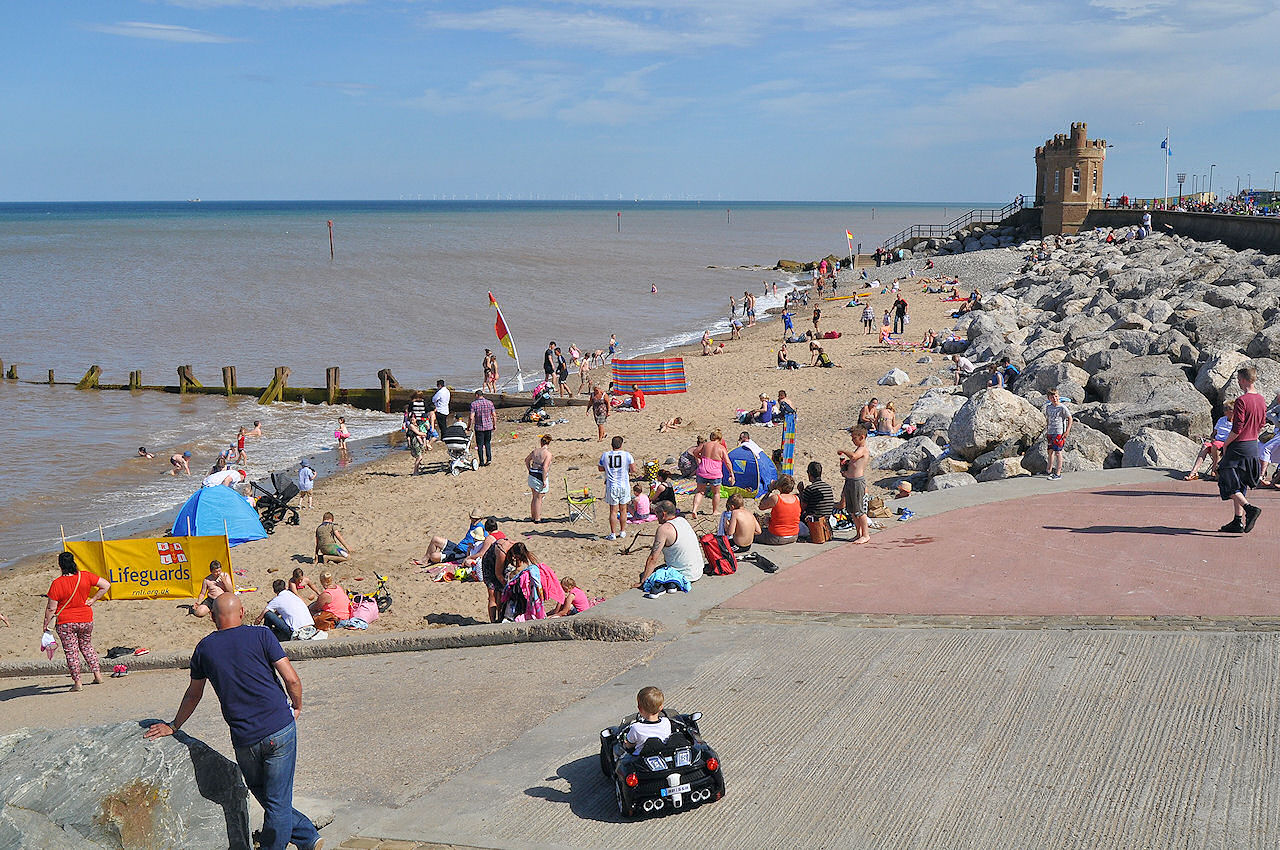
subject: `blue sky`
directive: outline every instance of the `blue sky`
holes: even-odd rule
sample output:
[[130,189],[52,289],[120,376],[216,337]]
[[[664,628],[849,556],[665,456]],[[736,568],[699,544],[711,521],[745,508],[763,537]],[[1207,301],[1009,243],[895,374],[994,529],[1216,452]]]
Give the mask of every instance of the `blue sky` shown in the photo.
[[1002,199],[1034,189],[1033,147],[1079,119],[1110,142],[1104,187],[1115,194],[1156,195],[1164,178],[1159,143],[1172,126],[1172,171],[1202,174],[1215,162],[1215,187],[1234,189],[1237,175],[1267,189],[1279,164],[1280,93],[1271,53],[1280,37],[1280,5],[1268,0],[970,0],[955,2],[795,0],[401,0],[156,0],[125,2],[8,3],[0,44],[0,200],[337,199],[457,196],[956,201]]

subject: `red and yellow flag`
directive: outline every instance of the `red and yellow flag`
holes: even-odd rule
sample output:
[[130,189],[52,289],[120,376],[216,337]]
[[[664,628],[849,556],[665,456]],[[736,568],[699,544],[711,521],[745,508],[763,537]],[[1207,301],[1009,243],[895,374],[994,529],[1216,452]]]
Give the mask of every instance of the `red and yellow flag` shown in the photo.
[[496,315],[494,330],[499,342],[511,358],[516,359],[514,343],[498,304],[491,291],[488,293],[491,306],[495,309]]
[[847,229],[846,232],[847,239],[852,242],[853,236],[853,235],[850,230]]

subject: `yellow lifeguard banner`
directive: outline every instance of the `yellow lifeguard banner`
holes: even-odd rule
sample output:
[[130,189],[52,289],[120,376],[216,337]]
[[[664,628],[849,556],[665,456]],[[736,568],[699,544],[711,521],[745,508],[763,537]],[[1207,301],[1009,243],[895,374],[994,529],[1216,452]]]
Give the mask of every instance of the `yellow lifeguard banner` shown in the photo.
[[190,536],[184,537],[150,538],[104,541],[65,541],[64,549],[74,554],[80,567],[110,581],[111,586],[106,599],[198,598],[210,560],[219,560],[228,574],[232,573],[228,539],[224,536]]

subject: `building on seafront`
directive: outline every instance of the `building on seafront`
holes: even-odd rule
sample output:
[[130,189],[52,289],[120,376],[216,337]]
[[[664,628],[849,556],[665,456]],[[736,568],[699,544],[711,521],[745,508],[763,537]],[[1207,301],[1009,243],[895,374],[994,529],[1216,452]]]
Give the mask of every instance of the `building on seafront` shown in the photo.
[[1107,146],[1105,139],[1087,139],[1087,124],[1083,122],[1071,123],[1069,134],[1058,134],[1036,149],[1036,204],[1042,209],[1041,226],[1043,236],[1077,234],[1091,208],[1103,207],[1103,170]]

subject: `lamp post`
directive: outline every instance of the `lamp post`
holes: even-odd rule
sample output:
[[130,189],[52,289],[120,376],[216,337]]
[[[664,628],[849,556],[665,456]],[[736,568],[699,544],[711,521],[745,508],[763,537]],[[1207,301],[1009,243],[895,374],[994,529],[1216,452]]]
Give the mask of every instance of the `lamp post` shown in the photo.
[[1237,191],[1236,196],[1238,197],[1240,194],[1241,182],[1240,177],[1241,176],[1237,175]]
[[[1183,198],[1183,185],[1187,177],[1186,173],[1178,172],[1176,176],[1179,189],[1179,198],[1178,205],[1181,206]],[[1166,203],[1167,205],[1167,198]]]
[[1208,181],[1208,193],[1210,197],[1210,201],[1212,201],[1212,190],[1213,170],[1216,166],[1216,164],[1211,164]]
[[1273,173],[1273,193],[1277,192],[1276,191],[1277,181],[1277,177],[1280,177],[1280,170]]

